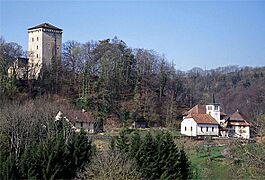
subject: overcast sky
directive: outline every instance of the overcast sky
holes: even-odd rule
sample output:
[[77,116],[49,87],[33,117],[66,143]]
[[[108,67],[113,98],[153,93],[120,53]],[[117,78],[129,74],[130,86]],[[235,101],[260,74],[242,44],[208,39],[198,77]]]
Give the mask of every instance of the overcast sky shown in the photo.
[[174,62],[177,69],[186,70],[196,67],[211,69],[221,66],[233,65],[246,66],[265,66],[265,1],[246,1],[242,2],[238,1],[231,2],[219,1],[191,1],[187,2],[177,1],[112,1],[59,0],[33,1],[23,0],[19,1],[5,0],[0,0],[0,34],[7,41],[16,42],[23,46],[23,50],[27,50],[27,28],[46,22],[50,23],[64,30],[63,35],[63,42],[70,40],[75,40],[80,42],[84,42],[92,40],[100,40],[116,36],[126,42],[129,47],[138,48],[152,49],[161,54],[165,55],[169,62]]

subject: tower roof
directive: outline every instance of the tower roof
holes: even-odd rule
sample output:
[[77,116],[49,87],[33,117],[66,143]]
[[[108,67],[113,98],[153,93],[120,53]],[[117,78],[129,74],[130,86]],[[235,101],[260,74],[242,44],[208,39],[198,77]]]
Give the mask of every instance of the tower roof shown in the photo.
[[59,28],[52,25],[48,23],[43,23],[41,24],[27,29],[29,30],[38,29],[39,28],[43,28],[55,30],[61,31],[63,30]]

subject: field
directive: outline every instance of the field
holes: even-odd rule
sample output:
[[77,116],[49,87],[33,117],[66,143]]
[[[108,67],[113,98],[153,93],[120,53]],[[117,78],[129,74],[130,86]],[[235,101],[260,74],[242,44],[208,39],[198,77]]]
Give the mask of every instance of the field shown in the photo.
[[194,179],[206,179],[204,178],[211,179],[217,179],[215,178],[222,179],[227,179],[229,176],[229,161],[220,153],[227,147],[225,146],[218,146],[214,147],[206,147],[199,150],[192,150],[188,152],[192,168],[193,168]]
[[[139,130],[131,129],[126,129],[130,135],[134,131],[138,131],[143,137],[148,131],[152,134],[156,134],[161,130],[168,130],[173,136],[179,148],[185,147],[184,148],[189,158],[190,164],[192,169],[193,179],[252,179],[253,176],[244,168],[240,164],[236,164],[237,159],[240,159],[240,162],[244,162],[246,157],[243,154],[244,148],[257,149],[254,153],[261,154],[262,152],[260,149],[256,148],[257,144],[250,144],[244,145],[241,143],[233,146],[238,153],[235,153],[236,157],[234,158],[227,154],[231,148],[231,144],[227,142],[227,143],[220,142],[217,140],[196,140],[189,138],[181,136],[180,132],[176,130],[172,129],[165,129],[152,128],[148,129],[137,129]],[[121,129],[117,129],[108,133],[104,133],[100,135],[96,135],[93,137],[94,141],[98,148],[98,149],[103,150],[109,147],[110,141],[113,137],[118,135]],[[261,174],[261,178],[265,176]]]

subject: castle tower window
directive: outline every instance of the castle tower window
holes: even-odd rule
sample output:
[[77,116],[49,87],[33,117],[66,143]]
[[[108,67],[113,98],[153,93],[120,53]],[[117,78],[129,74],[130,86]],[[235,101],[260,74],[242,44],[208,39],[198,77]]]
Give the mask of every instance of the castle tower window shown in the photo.
[[38,54],[36,56],[38,59]]
[[208,132],[208,127],[206,127],[206,131]]
[[32,38],[32,42],[34,42],[34,38]]
[[37,51],[38,49],[38,44],[37,46]]
[[212,110],[212,106],[208,106],[208,110]]
[[212,127],[212,133],[214,131],[214,127]]
[[39,40],[37,36],[37,42]]

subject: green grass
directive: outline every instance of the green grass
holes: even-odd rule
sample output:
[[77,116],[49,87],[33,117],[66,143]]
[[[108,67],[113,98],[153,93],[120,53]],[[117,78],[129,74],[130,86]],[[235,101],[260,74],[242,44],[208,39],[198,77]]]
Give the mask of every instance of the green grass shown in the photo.
[[222,146],[217,146],[213,147],[209,147],[209,150],[205,147],[191,150],[192,151],[188,152],[192,168],[193,168],[193,178],[196,179],[228,179],[229,168],[228,163],[221,153],[224,149],[226,147]]

